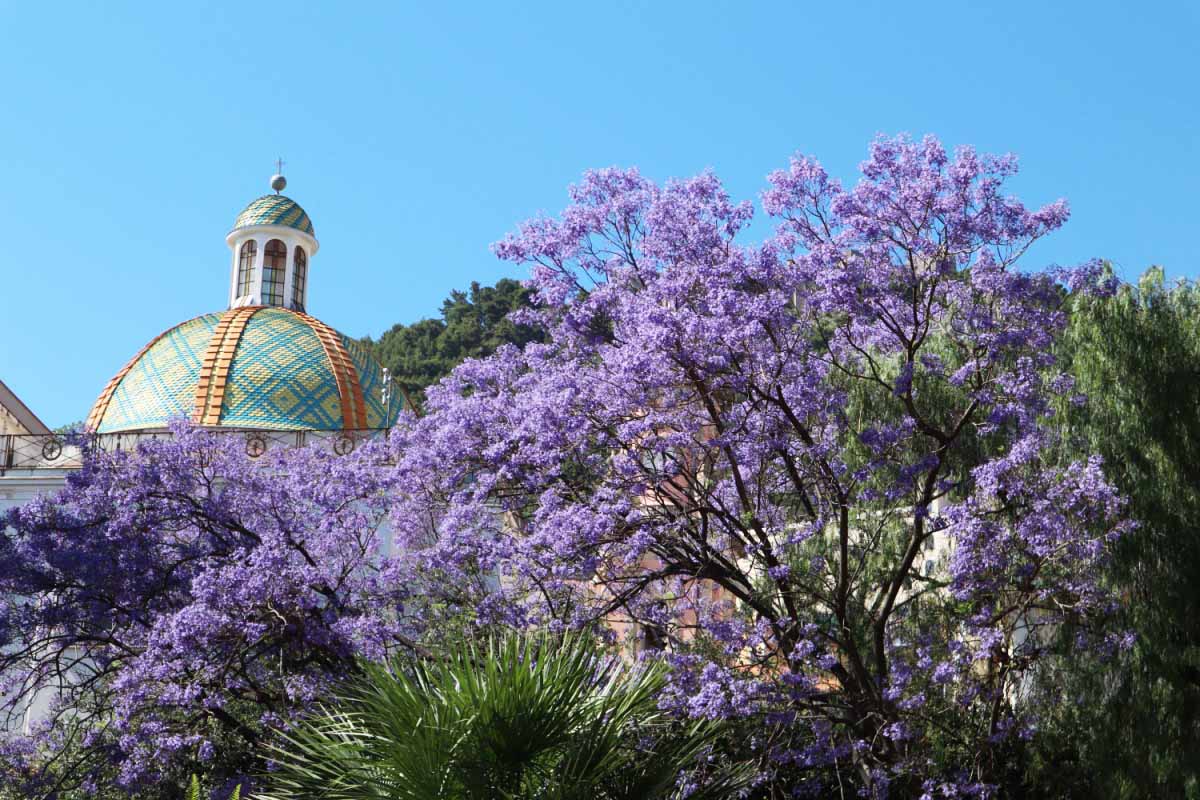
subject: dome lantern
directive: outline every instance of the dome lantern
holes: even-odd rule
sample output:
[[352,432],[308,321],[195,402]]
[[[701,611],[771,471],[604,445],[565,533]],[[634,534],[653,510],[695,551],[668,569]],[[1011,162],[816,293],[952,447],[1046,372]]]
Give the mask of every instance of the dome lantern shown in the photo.
[[269,184],[276,193],[262,196],[248,204],[238,216],[226,239],[232,253],[228,308],[252,306],[276,306],[303,312],[307,306],[308,271],[309,261],[319,248],[311,221],[304,209],[292,199],[279,193],[288,184],[283,175],[276,173]]

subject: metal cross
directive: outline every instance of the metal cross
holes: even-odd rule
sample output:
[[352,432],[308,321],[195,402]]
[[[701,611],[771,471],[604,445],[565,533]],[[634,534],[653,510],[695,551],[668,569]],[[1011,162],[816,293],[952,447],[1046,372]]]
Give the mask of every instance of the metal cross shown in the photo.
[[282,174],[282,168],[286,162],[280,157],[276,161],[276,174]]

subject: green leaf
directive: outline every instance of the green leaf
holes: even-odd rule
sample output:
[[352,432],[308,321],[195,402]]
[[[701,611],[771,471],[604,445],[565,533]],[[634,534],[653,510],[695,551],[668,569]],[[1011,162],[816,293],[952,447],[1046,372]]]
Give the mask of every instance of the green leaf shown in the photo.
[[[681,726],[658,709],[657,698],[665,683],[665,666],[650,662],[635,667],[598,649],[588,637],[508,634],[477,644],[463,643],[438,660],[363,665],[364,678],[347,685],[337,708],[324,708],[276,742],[267,756],[275,763],[263,800],[316,797],[338,800],[365,798],[476,800],[535,798],[542,800],[630,800],[674,797],[678,775],[694,767],[722,729],[716,722]],[[750,770],[733,766],[717,770],[697,798],[729,798],[748,785]]]

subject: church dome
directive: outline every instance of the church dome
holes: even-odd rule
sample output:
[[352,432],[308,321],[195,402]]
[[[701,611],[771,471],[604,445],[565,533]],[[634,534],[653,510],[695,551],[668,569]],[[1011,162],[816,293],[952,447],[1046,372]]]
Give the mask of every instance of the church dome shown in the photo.
[[254,226],[272,225],[289,227],[315,237],[313,227],[310,218],[301,206],[293,200],[283,195],[273,194],[260,197],[250,203],[238,216],[233,226],[233,230]]
[[89,414],[86,427],[98,433],[160,428],[181,416],[199,425],[255,429],[296,430],[366,429],[388,427],[394,422],[403,402],[395,396],[385,409],[382,391],[386,377],[382,368],[363,345],[308,315],[292,309],[255,305],[202,315],[169,329],[150,342],[111,379]]

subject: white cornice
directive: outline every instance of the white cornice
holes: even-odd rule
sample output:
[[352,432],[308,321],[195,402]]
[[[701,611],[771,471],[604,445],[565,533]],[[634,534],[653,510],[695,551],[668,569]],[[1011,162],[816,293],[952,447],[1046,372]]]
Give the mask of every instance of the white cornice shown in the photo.
[[308,254],[310,258],[319,250],[319,241],[312,235],[299,229],[284,225],[273,225],[250,225],[237,228],[229,232],[225,238],[227,245],[233,248],[236,242],[244,238],[257,238],[273,236],[281,238],[301,238],[308,248]]

